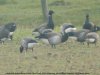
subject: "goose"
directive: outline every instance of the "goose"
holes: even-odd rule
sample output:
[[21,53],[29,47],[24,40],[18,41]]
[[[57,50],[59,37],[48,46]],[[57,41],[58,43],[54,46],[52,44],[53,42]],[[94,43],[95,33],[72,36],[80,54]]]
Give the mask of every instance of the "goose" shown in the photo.
[[26,50],[31,49],[33,52],[33,47],[39,43],[35,40],[29,37],[25,38],[23,38],[21,42],[20,51],[21,54],[24,50],[28,51]]
[[99,35],[95,32],[91,32],[87,34],[85,40],[87,43],[89,47],[89,43],[90,45],[91,43],[96,45],[96,44],[99,39]]
[[9,38],[10,39],[12,39],[13,33],[15,31],[16,27],[15,23],[8,23],[8,24],[1,26],[0,27],[0,42],[4,43],[5,40]]
[[[56,48],[56,45],[64,42],[68,40],[68,36],[70,36],[67,34],[73,30],[76,30],[73,28],[69,28],[71,29],[66,29],[64,33],[60,32],[62,33],[51,32],[45,33],[37,37],[40,39],[44,39],[47,40],[49,44],[50,44],[52,48]],[[47,44],[47,43],[46,42],[46,44]]]
[[75,38],[73,32],[74,32],[78,29],[71,23],[64,23],[63,26],[62,24],[60,28],[62,33],[65,33],[63,32],[67,29],[74,28],[74,31],[69,32],[69,38],[72,39],[76,39],[76,36]]
[[94,23],[90,22],[89,18],[89,14],[87,14],[86,17],[85,24],[84,22],[83,29],[87,29],[92,31],[93,29],[94,31],[94,25],[95,27]]
[[16,29],[16,24],[13,22],[6,24],[5,27],[7,29],[10,31],[9,36],[10,40],[13,40],[13,34]]
[[64,23],[63,26],[62,24],[60,28],[62,33],[66,32],[65,31],[65,29],[71,28],[75,28],[75,26],[71,23]]
[[[43,30],[43,32],[40,35],[37,36],[35,36],[35,38],[40,40],[43,41],[44,44],[49,44],[48,40],[47,40],[47,38],[42,38],[42,37],[44,37],[45,34],[49,33],[49,32],[53,32],[53,30],[52,29],[45,29],[45,30]],[[41,39],[40,39],[41,38]]]
[[100,26],[95,25],[92,31],[95,32],[100,31]]
[[99,38],[99,35],[95,32],[91,32],[90,30],[86,29],[81,29],[83,30],[79,30],[75,32],[73,32],[74,36],[77,38],[76,41],[82,43],[83,45],[85,41],[86,43],[87,41],[88,47],[90,43],[94,43],[96,45],[97,42]]
[[9,33],[10,33],[7,29],[3,28],[0,28],[0,41],[3,45],[4,43],[4,41],[9,38]]
[[90,30],[86,29],[81,29],[83,30],[76,31],[74,34],[75,38],[76,36],[76,41],[80,42],[80,43],[84,44],[85,40],[85,38],[88,32],[89,34]]
[[54,24],[52,16],[54,12],[53,10],[49,10],[48,17],[48,22],[44,24],[43,24],[37,28],[32,31],[33,36],[35,34],[36,34],[37,31],[40,35],[44,29],[52,29],[53,31],[54,27]]

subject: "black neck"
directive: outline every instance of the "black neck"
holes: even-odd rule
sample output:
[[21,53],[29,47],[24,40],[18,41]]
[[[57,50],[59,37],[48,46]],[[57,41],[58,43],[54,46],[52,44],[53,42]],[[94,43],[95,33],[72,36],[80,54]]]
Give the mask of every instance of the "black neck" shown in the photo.
[[86,17],[85,23],[89,23],[89,17],[90,16]]
[[68,40],[69,33],[68,35],[68,33],[64,33],[64,35],[62,32],[62,37],[61,41],[64,42]]
[[52,15],[49,15],[48,20],[47,28],[48,27],[50,29],[54,29],[54,23],[52,17]]

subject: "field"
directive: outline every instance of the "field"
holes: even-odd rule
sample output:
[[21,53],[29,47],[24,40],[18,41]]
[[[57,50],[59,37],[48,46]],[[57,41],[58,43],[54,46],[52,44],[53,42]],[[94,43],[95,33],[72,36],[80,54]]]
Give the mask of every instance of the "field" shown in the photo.
[[[39,73],[43,72],[48,73],[59,73],[63,72],[68,73],[73,73],[72,75],[81,75],[79,74],[74,74],[77,73],[89,73],[89,75],[100,75],[100,40],[96,46],[92,44],[89,48],[86,44],[84,45],[80,44],[80,43],[69,39],[67,42],[57,45],[57,46],[54,50],[50,45],[46,45],[39,41],[41,43],[37,46],[35,46],[33,53],[30,49],[27,53],[23,52],[21,55],[19,51],[20,41],[23,37],[33,37],[34,39],[34,36],[32,36],[32,30],[43,23],[44,23],[42,13],[40,0],[0,0],[0,25],[2,25],[11,22],[15,22],[17,25],[17,29],[15,32],[13,41],[7,41],[3,44],[5,45],[0,44],[0,75],[6,75],[6,73]],[[55,25],[55,30],[56,32],[60,32],[60,26],[64,23],[70,22],[74,24],[78,29],[81,29],[85,19],[85,15],[89,12],[91,21],[97,25],[100,25],[100,0],[65,0],[65,5],[58,5],[60,6],[53,5],[49,5],[52,3],[58,0],[48,0],[48,8],[52,10],[54,10],[55,14],[53,16],[54,21]],[[66,75],[70,75],[71,74],[64,74]],[[39,75],[37,74],[32,74],[35,75]],[[65,75],[63,74],[58,74],[61,75]],[[44,75],[48,75],[50,74],[46,74]],[[24,75],[29,75],[27,74],[26,74]],[[54,74],[53,74],[51,75],[56,75]],[[99,33],[100,35],[100,32],[98,32]]]

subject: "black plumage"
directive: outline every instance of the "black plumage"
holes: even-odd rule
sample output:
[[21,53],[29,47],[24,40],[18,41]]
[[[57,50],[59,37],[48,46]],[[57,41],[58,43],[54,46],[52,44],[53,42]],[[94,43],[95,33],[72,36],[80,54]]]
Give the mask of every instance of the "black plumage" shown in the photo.
[[36,32],[40,33],[40,34],[44,31],[42,30],[48,29],[52,29],[53,31],[54,27],[54,24],[52,16],[54,12],[55,11],[50,10],[48,14],[48,22],[41,25],[32,31],[32,35],[33,34]]

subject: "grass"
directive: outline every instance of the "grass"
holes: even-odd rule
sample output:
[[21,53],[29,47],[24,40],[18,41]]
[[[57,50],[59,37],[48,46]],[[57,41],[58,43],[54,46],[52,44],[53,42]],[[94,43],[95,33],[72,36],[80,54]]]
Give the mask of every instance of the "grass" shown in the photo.
[[[53,73],[58,72],[72,72],[70,73],[79,72],[87,72],[91,74],[89,75],[99,75],[100,73],[100,53],[100,45],[99,47],[100,41],[98,43],[96,47],[93,45],[92,44],[89,48],[85,43],[85,45],[81,45],[80,43],[73,41],[68,40],[66,43],[58,45],[56,49],[52,49],[49,45],[47,45],[40,43],[40,45],[35,47],[33,52],[30,51],[32,50],[29,50],[26,55],[25,52],[21,54],[19,52],[20,40],[24,37],[33,37],[33,38],[35,37],[31,35],[33,29],[43,23],[43,19],[42,12],[40,5],[40,0],[0,0],[0,26],[9,22],[15,22],[17,25],[17,29],[14,35],[14,40],[12,41],[6,41],[4,45],[0,44],[0,74],[5,75],[5,73],[14,72],[18,73],[23,72],[27,73],[36,72],[49,72]],[[77,28],[81,28],[84,22],[85,18],[85,14],[88,13],[90,14],[91,21],[93,21],[96,25],[100,25],[100,21],[99,23],[100,18],[99,15],[100,17],[99,11],[100,13],[100,1],[98,0],[65,0],[66,4],[65,6],[49,6],[49,9],[51,9],[55,11],[54,17],[55,27],[55,31],[58,32],[59,32],[59,27],[64,23],[68,22],[72,22]],[[48,4],[49,4],[58,0],[48,0]]]

